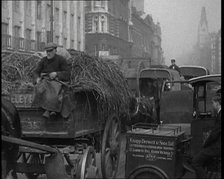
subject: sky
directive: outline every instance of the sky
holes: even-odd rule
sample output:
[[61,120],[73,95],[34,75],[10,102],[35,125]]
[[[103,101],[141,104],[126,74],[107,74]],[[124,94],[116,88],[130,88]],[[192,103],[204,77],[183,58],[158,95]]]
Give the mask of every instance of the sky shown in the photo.
[[179,65],[185,63],[180,60],[176,59],[183,53],[188,52],[192,50],[197,41],[197,37],[198,25],[200,20],[202,7],[205,6],[209,32],[217,32],[221,27],[221,0],[145,0],[145,4],[144,10],[146,14],[151,14],[154,22],[155,23],[159,22],[161,27],[162,39],[162,48],[164,52],[165,62],[166,66],[170,64],[170,59],[175,58]]

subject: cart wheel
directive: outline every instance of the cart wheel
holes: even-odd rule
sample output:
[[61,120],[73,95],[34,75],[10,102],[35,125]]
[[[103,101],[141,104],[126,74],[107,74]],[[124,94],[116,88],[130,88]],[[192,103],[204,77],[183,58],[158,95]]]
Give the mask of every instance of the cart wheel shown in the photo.
[[76,177],[82,179],[94,178],[98,178],[98,168],[96,166],[96,155],[93,147],[89,146],[86,150],[83,156],[81,161],[80,170],[79,169],[80,173],[78,175],[80,174],[81,175]]
[[119,118],[115,115],[113,115],[107,120],[103,136],[102,147],[101,162],[101,166],[102,174],[103,178],[114,178],[117,172],[118,168],[119,161],[120,155],[120,141],[121,127]]
[[[24,152],[23,158],[23,162],[26,163],[35,164],[39,165],[37,164],[41,164],[45,163],[43,161],[43,155],[35,153],[34,154],[30,154],[26,156],[26,155]],[[28,173],[24,174],[26,175],[28,179],[37,179],[39,175],[38,173]]]

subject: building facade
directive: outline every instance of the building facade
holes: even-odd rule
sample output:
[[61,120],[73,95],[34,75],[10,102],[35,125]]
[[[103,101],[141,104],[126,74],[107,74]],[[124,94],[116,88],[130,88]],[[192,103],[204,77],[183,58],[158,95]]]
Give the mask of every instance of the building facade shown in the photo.
[[86,50],[88,54],[98,56],[108,57],[112,59],[116,57],[120,59],[131,59],[135,60],[140,59],[147,58],[156,63],[160,63],[162,58],[161,39],[161,30],[159,24],[154,24],[153,20],[151,16],[143,12],[144,8],[144,1],[122,0],[114,0],[112,1],[86,1],[86,5],[85,9],[86,15]]
[[83,51],[85,47],[85,30],[84,26],[85,22],[84,13],[84,1],[45,1],[41,0],[29,1],[22,1],[16,0],[14,1],[2,1],[2,49],[12,49],[26,51],[40,51],[44,49],[45,44],[52,41],[51,21],[53,21],[53,42],[67,49],[71,48]]
[[86,30],[86,52],[91,55],[100,56],[114,56],[118,55],[122,57],[129,56],[130,52],[129,36],[128,32],[129,14],[129,0],[115,0],[111,1],[86,1],[86,5],[85,9],[86,15],[86,22],[85,26]]
[[131,20],[132,24],[130,27],[130,34],[132,43],[131,54],[132,57],[146,57],[150,59],[152,65],[153,64],[161,64],[163,63],[162,56],[163,54],[161,46],[161,30],[160,25],[159,23],[155,24],[153,21],[152,16],[141,11],[137,11],[137,7],[132,7],[131,16]]

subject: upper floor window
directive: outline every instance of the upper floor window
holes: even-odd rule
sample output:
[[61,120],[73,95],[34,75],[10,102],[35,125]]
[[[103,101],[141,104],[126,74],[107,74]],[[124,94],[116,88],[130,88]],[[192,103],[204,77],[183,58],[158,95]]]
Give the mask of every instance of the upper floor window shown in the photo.
[[2,3],[3,8],[7,8],[7,1],[3,0]]
[[25,5],[25,9],[26,15],[31,15],[31,1],[24,1]]
[[99,26],[98,22],[99,20],[97,16],[95,16],[94,19],[94,28],[95,32],[98,32],[98,24]]
[[37,2],[37,10],[36,8],[37,14],[37,19],[41,19],[41,1],[39,0]]
[[19,26],[14,26],[14,36],[16,37],[20,37],[21,27]]
[[101,1],[100,0],[96,0],[95,2],[94,0],[94,6],[96,7],[100,7],[101,5]]
[[74,40],[71,40],[71,46],[70,44],[71,49],[74,49]]
[[59,20],[59,8],[55,8],[55,22],[58,22]]
[[51,5],[47,4],[47,21],[49,22],[51,18]]
[[2,23],[2,34],[8,34],[9,32],[9,27],[7,23]]
[[81,43],[82,42],[78,41],[78,45],[77,50],[81,50]]
[[67,45],[67,38],[64,38],[63,45],[65,49]]
[[27,40],[31,40],[31,29],[26,29],[26,38]]
[[41,33],[42,32],[38,31],[36,33],[36,38],[37,42],[41,42]]
[[71,24],[70,22],[71,31],[73,31],[74,26],[73,28],[74,24],[74,14],[71,14],[71,20],[70,18]]
[[79,15],[78,18],[78,23],[77,27],[80,28],[81,21],[81,17]]
[[105,27],[105,17],[103,16],[101,16],[101,32],[104,32],[105,30],[104,25]]
[[15,0],[14,2],[15,4],[14,8],[15,6],[15,12],[19,12],[20,5],[20,1],[19,0]]
[[59,46],[59,36],[55,36],[57,46],[58,44]]
[[67,17],[67,11],[63,11],[63,26],[66,27]]

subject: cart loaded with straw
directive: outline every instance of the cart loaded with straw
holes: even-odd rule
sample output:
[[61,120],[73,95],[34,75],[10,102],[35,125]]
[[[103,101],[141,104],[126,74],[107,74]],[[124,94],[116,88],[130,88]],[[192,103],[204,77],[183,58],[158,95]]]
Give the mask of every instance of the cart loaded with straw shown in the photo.
[[[116,64],[110,61],[106,61],[96,57],[92,57],[85,53],[71,49],[67,50],[59,48],[58,53],[65,57],[69,65],[71,74],[69,83],[63,83],[62,109],[59,115],[54,116],[48,120],[42,117],[43,110],[32,105],[34,94],[34,89],[32,73],[37,64],[40,60],[43,53],[38,53],[32,54],[21,52],[9,52],[3,51],[2,56],[2,96],[8,97],[17,108],[19,112],[22,129],[22,139],[42,145],[47,145],[57,149],[64,156],[63,160],[67,175],[73,178],[85,178],[89,177],[96,178],[98,171],[96,164],[95,152],[101,152],[101,167],[103,178],[111,178],[115,177],[118,167],[120,152],[120,139],[122,116],[129,116],[129,107],[130,91],[123,75]],[[41,174],[46,173],[45,167],[46,157],[50,152],[27,146],[20,146],[17,163],[19,166],[16,172],[25,173],[28,178],[36,178]]]

